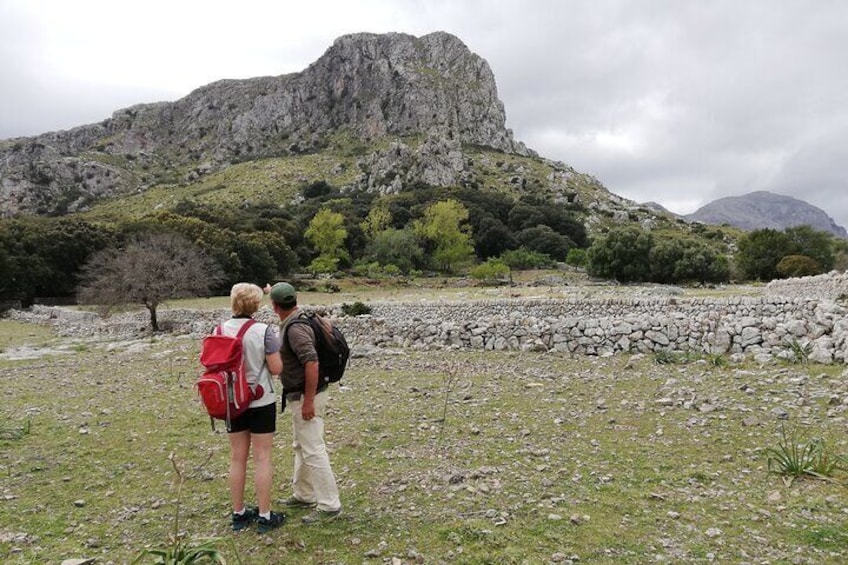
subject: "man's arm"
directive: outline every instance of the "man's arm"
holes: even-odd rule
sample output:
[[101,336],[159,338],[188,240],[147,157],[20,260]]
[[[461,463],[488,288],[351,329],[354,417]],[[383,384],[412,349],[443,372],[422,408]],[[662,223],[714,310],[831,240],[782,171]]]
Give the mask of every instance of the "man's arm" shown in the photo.
[[315,415],[314,400],[317,390],[319,375],[319,365],[317,361],[309,361],[304,365],[305,377],[304,397],[302,407],[302,418],[307,421],[312,419]]

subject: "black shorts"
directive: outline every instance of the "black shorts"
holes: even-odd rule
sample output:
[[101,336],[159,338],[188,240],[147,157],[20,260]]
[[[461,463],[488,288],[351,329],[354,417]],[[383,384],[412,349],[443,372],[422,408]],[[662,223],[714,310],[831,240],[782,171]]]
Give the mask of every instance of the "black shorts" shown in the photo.
[[248,430],[253,434],[273,433],[276,429],[276,403],[273,402],[268,405],[256,408],[250,408],[243,414],[236,419],[231,421],[231,428],[228,433],[235,433]]

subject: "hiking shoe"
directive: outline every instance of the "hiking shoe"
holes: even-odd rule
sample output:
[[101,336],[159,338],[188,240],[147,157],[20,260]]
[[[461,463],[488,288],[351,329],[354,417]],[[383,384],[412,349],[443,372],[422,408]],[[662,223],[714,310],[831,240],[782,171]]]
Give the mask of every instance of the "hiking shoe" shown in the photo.
[[260,533],[265,533],[280,526],[286,521],[286,514],[281,514],[271,511],[270,518],[267,519],[261,516],[258,517],[257,522],[257,531]]
[[292,496],[283,501],[283,505],[289,508],[298,509],[315,508],[317,503],[315,502],[307,502],[300,499],[294,496]]
[[233,531],[239,531],[249,526],[251,522],[257,519],[258,515],[258,508],[254,507],[246,508],[243,514],[232,513],[232,527]]
[[310,525],[334,520],[339,517],[341,513],[341,509],[333,511],[327,511],[316,509],[305,516],[302,517],[302,523],[306,525]]

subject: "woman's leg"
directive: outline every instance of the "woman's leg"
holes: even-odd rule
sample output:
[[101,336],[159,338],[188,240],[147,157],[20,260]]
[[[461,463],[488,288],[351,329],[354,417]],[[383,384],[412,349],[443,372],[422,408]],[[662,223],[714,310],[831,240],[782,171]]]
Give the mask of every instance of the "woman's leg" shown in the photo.
[[263,433],[261,434],[251,434],[251,441],[253,448],[254,470],[255,475],[254,478],[258,506],[260,514],[265,514],[271,510],[271,493],[273,474],[272,453],[273,433]]
[[245,508],[244,501],[244,493],[246,478],[247,461],[249,453],[251,440],[251,436],[249,430],[228,434],[230,447],[229,482],[231,498],[233,506],[233,512],[239,512]]

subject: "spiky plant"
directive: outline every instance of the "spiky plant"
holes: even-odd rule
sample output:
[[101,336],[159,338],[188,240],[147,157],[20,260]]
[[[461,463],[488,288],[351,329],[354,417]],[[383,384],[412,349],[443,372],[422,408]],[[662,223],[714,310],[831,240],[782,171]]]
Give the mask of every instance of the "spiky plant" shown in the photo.
[[781,439],[776,448],[768,448],[768,472],[783,476],[787,483],[791,483],[794,479],[807,476],[826,480],[830,479],[837,470],[841,469],[844,463],[844,459],[831,453],[822,439],[814,438],[805,442],[799,442],[794,433],[788,435],[785,426],[781,425]]

